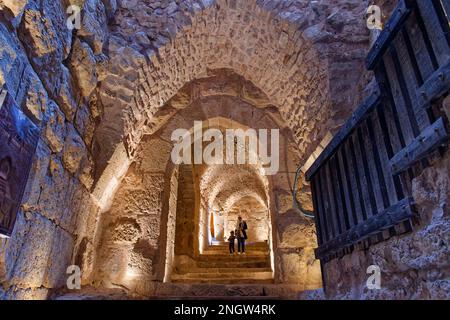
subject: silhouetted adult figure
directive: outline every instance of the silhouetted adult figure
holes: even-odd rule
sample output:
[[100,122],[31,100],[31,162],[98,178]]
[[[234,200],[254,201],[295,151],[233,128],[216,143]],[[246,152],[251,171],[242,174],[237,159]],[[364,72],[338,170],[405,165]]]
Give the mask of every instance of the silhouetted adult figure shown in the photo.
[[248,237],[247,236],[247,225],[246,221],[243,220],[241,216],[239,216],[238,219],[236,226],[236,236],[238,240],[238,254],[245,254],[245,242]]

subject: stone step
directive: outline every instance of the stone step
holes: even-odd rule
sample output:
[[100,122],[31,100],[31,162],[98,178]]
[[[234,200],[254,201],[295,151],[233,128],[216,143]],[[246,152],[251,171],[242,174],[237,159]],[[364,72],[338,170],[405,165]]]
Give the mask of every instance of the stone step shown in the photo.
[[[218,246],[216,247],[209,247],[206,249],[202,251],[204,252],[225,252],[229,253],[229,250],[228,246]],[[269,248],[259,247],[245,247],[245,252],[249,253],[250,252],[265,252],[269,253]],[[234,249],[237,253],[237,244],[235,244]]]
[[253,259],[249,260],[229,260],[231,261],[223,260],[205,260],[197,261],[197,266],[201,268],[257,268],[270,267],[270,261],[267,259]]
[[261,268],[244,268],[237,267],[235,268],[195,268],[189,269],[189,273],[238,273],[249,272],[247,273],[264,272],[272,272],[271,268],[259,267]]
[[[202,254],[228,254],[229,256],[229,248],[227,247],[228,248],[218,249],[211,249],[213,250],[207,249],[202,252]],[[246,249],[245,252],[246,255],[253,255],[251,254],[260,255],[262,254],[269,255],[269,251],[267,250],[260,250],[250,249]],[[236,247],[235,250],[235,255],[238,255],[238,251]]]
[[199,262],[201,261],[197,262],[197,266],[200,268],[270,268],[270,264],[269,261],[232,261],[228,262],[214,261]]
[[196,283],[205,284],[270,284],[274,283],[274,279],[264,279],[242,278],[227,279],[219,278],[183,278],[181,279],[172,279],[173,284],[174,283],[183,283],[198,284]]
[[197,261],[197,266],[200,268],[261,268],[270,267],[270,262],[267,260],[259,260],[237,261],[226,261],[216,260],[214,261]]
[[173,280],[184,279],[188,278],[189,279],[272,279],[273,275],[271,271],[267,272],[266,270],[261,272],[239,272],[241,273],[233,272],[223,272],[209,273],[211,272],[205,273],[191,273],[191,272],[184,274],[173,274],[171,279]]
[[241,262],[250,261],[264,261],[269,260],[269,255],[253,254],[249,253],[251,254],[243,254],[239,255],[237,254],[233,255],[227,254],[219,254],[201,255],[195,260],[202,261],[226,261],[224,262],[233,261],[238,261],[236,262],[243,261]]
[[162,283],[157,286],[153,296],[164,299],[202,299],[206,297],[210,300],[222,299],[225,297],[226,300],[235,299],[243,300],[250,299],[264,299],[267,297],[282,299],[297,299],[298,293],[305,289],[295,285],[267,283],[254,283],[226,284],[204,283],[180,283]]
[[276,284],[272,283],[234,284],[194,283],[183,283],[157,283],[149,293],[145,296],[128,295],[126,291],[122,288],[120,289],[85,287],[75,292],[62,290],[61,292],[56,292],[49,298],[53,300],[105,300],[152,299],[189,300],[200,300],[204,299],[209,300],[231,300],[235,299],[242,300],[250,300],[255,299],[259,300],[270,299],[299,299],[299,293],[305,289],[296,285]]
[[[211,251],[207,250],[202,252],[202,255],[211,256],[217,255],[218,256],[226,256],[230,257],[230,254],[227,247],[227,249],[225,250],[220,250],[222,251],[216,250]],[[246,250],[246,254],[243,256],[269,256],[269,253],[265,251],[250,251]],[[233,255],[236,256],[240,256],[237,252]]]
[[[269,249],[269,245],[267,243],[263,242],[246,242],[246,247],[251,248],[264,248]],[[208,246],[208,248],[214,248],[227,247],[228,249],[228,242],[222,242],[218,243]],[[236,246],[237,244],[237,239],[235,242]]]
[[[268,250],[269,246],[267,244],[263,243],[247,243],[247,242],[245,243],[246,247],[253,248],[267,248]],[[215,244],[208,246],[208,248],[215,248],[224,247],[228,247],[229,243],[227,242],[223,242],[225,243]],[[235,244],[237,244],[237,240],[235,240]]]

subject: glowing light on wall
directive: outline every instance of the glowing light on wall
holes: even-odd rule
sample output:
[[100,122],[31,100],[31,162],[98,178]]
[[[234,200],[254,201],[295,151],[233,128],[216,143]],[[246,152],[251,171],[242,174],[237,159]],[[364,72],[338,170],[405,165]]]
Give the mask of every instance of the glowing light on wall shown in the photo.
[[137,281],[140,281],[142,274],[140,270],[134,267],[129,263],[131,259],[131,255],[128,255],[126,259],[127,263],[124,267],[124,269],[125,269],[123,274],[121,283],[125,286],[129,288],[133,288],[136,284]]
[[140,275],[138,274],[140,273],[135,272],[135,270],[129,267],[126,272],[125,275],[125,279],[123,280],[128,281],[129,281],[133,280]]

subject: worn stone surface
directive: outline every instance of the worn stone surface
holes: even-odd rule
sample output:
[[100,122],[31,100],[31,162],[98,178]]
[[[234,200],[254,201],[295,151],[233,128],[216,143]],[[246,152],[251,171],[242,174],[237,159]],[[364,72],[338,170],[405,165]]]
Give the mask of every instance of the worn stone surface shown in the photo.
[[24,46],[34,68],[43,82],[51,97],[55,98],[59,89],[63,75],[63,69],[62,62],[67,56],[70,50],[71,40],[71,32],[66,28],[65,24],[66,16],[60,1],[44,1],[40,4],[32,2],[26,8],[23,14],[18,34],[21,41]]
[[[19,216],[16,226],[13,237],[20,237],[20,241],[16,241],[10,244],[6,256],[6,279],[10,285],[25,289],[30,288],[37,288],[43,286],[47,288],[55,287],[59,287],[63,284],[61,281],[70,260],[70,239],[60,238],[71,235],[64,235],[64,231],[55,226],[52,222],[38,214],[28,213]],[[42,241],[33,241],[33,239],[39,239]]]
[[[34,158],[20,213],[12,237],[1,243],[1,271],[2,299],[46,299],[50,289],[62,287],[65,283],[65,270],[71,263],[76,237],[84,228],[78,228],[83,211],[92,207],[86,189],[92,185],[92,163],[82,139],[92,141],[93,131],[89,113],[83,116],[81,111],[76,124],[79,133],[73,127],[80,97],[79,85],[69,69],[64,65],[72,50],[72,32],[66,28],[66,1],[2,1],[0,5],[1,17],[8,17],[8,12],[4,16],[2,10],[6,7],[11,10],[16,17],[8,22],[2,20],[0,24],[1,59],[0,68],[0,85],[11,94],[27,116],[41,128],[41,137]],[[75,149],[73,140],[81,141],[81,147]],[[83,137],[73,138],[81,133]]]
[[77,79],[82,93],[84,97],[89,97],[97,85],[98,80],[96,70],[96,60],[94,54],[92,50],[88,44],[77,39],[74,44],[73,49],[72,57],[70,63],[70,67],[74,75]]
[[67,129],[67,134],[64,143],[63,158],[63,162],[66,169],[73,174],[74,174],[79,170],[81,162],[86,153],[86,149],[85,145],[83,141],[73,126],[69,125]]
[[64,115],[53,101],[49,101],[47,108],[47,115],[46,127],[44,132],[44,136],[48,144],[53,152],[57,153],[61,152],[64,146],[64,142],[66,135],[66,128],[65,119]]
[[12,11],[15,16],[17,16],[21,13],[28,1],[26,0],[2,0],[0,3],[0,7],[4,7],[8,8]]
[[[98,247],[100,251],[95,282],[108,287],[120,285],[134,291],[136,279],[169,279],[173,276],[176,281],[181,281],[179,274],[182,270],[188,270],[200,264],[207,269],[208,261],[202,262],[202,254],[207,254],[210,236],[221,242],[235,226],[238,214],[243,216],[249,227],[249,242],[267,242],[267,251],[273,240],[273,228],[279,231],[275,236],[283,240],[277,244],[273,244],[269,254],[284,260],[282,264],[275,264],[276,281],[295,283],[304,290],[320,287],[320,270],[312,249],[316,245],[313,223],[299,217],[299,212],[292,212],[292,201],[286,205],[291,214],[281,211],[270,212],[268,204],[268,196],[271,184],[266,176],[262,176],[260,170],[252,165],[210,165],[180,166],[176,177],[170,175],[172,169],[170,154],[172,149],[171,132],[178,128],[191,129],[195,120],[204,120],[204,128],[247,128],[254,123],[261,128],[277,128],[277,123],[285,126],[278,114],[272,111],[269,117],[265,114],[266,102],[262,93],[257,100],[257,89],[247,88],[246,95],[253,93],[253,101],[259,101],[261,105],[255,106],[249,104],[250,99],[229,97],[235,95],[241,95],[241,89],[234,90],[226,89],[227,95],[222,94],[224,86],[242,88],[241,79],[225,70],[211,78],[221,78],[220,85],[214,87],[210,78],[193,83],[176,96],[178,107],[183,103],[187,105],[178,109],[177,114],[153,130],[142,140],[133,164],[121,184],[110,211],[104,214],[102,225],[102,239]],[[292,179],[296,166],[294,159],[298,159],[292,136],[283,130],[282,143],[280,173],[273,177],[273,188],[290,194],[288,181]],[[209,236],[211,213],[213,211],[214,235]],[[219,281],[232,281],[230,274],[225,272]],[[196,275],[182,275],[185,282]],[[210,265],[217,267],[212,256],[208,256],[212,261]],[[142,248],[146,248],[146,255],[141,257]],[[174,107],[172,100],[167,106]],[[257,278],[246,281],[261,281]],[[173,250],[174,256],[166,250]],[[234,85],[229,76],[235,79]],[[217,276],[213,272],[210,277]],[[242,261],[243,266],[249,265]],[[177,178],[177,184],[172,183]]]
[[[81,27],[77,35],[88,43],[96,55],[102,53],[104,44],[107,40],[108,31],[107,28],[107,20],[105,7],[102,0],[86,0],[84,4],[82,12]],[[114,7],[114,3],[111,3],[111,1],[106,1],[108,4],[108,8],[110,15]]]
[[[352,90],[360,78],[354,78],[345,83],[332,78],[347,72],[358,77],[356,70],[363,70],[362,63],[369,36],[361,18],[365,8],[363,3],[352,3],[351,7],[339,2],[331,3],[324,1],[312,4],[293,2],[277,8],[276,1],[241,1],[230,3],[218,0],[219,6],[195,1],[187,1],[177,6],[173,1],[161,6],[157,3],[148,6],[137,1],[133,6],[124,1],[116,17],[117,25],[111,30],[115,37],[115,49],[119,52],[129,51],[128,58],[110,64],[114,75],[123,74],[125,79],[110,78],[111,84],[120,84],[120,99],[129,104],[132,92],[128,92],[137,76],[142,80],[139,88],[134,89],[138,100],[134,102],[133,112],[126,115],[127,127],[124,133],[128,135],[130,148],[141,135],[140,124],[145,123],[145,114],[153,114],[186,83],[212,69],[217,68],[216,61],[221,61],[221,65],[231,68],[260,87],[269,96],[270,102],[279,108],[293,130],[301,149],[310,147],[321,133],[319,127],[306,132],[300,132],[303,124],[314,125],[308,119],[313,113],[315,121],[326,123],[325,109],[329,106],[328,87],[323,80],[327,77],[320,69],[329,65],[332,72],[330,80],[334,110],[340,110],[333,121],[335,127],[344,120],[349,111],[348,105],[353,105],[353,99],[357,100]],[[273,11],[279,17],[300,26],[302,30],[315,27],[322,36],[318,39],[310,38],[305,30],[304,37],[285,26],[262,22],[266,20],[266,11]],[[338,20],[351,21],[342,28],[333,28],[333,22]],[[146,52],[152,64],[148,68],[138,52]],[[218,16],[223,17],[214,29],[208,27]],[[138,73],[128,67],[133,66],[142,66],[143,72]],[[342,12],[337,19],[325,19],[336,12]],[[111,109],[107,116],[110,123],[116,113]],[[179,72],[176,66],[188,66],[188,71]],[[203,11],[203,18],[197,19],[197,11]],[[319,47],[320,63],[314,49]],[[155,56],[154,47],[159,48],[159,55]],[[175,20],[166,20],[166,15],[173,16]],[[303,70],[301,65],[308,65],[310,70]],[[175,41],[168,42],[178,33]],[[321,88],[311,93],[311,88]],[[203,42],[196,39],[210,39]],[[215,14],[216,7],[220,13]],[[303,110],[307,103],[309,108]],[[274,88],[282,89],[275,92]]]
[[15,90],[19,86],[20,78],[20,74],[22,73],[24,60],[26,56],[20,49],[20,41],[12,35],[10,33],[8,29],[4,24],[0,24],[0,70],[0,85],[4,86],[5,85],[11,90]]
[[[327,132],[334,133],[372,87],[372,74],[364,72],[363,61],[373,37],[365,26],[365,12],[368,4],[382,5],[384,22],[397,1],[320,0],[316,1],[239,0],[234,1],[48,0],[0,0],[0,86],[9,91],[26,115],[43,128],[13,236],[0,242],[0,298],[5,299],[46,299],[48,292],[64,286],[65,268],[74,262],[83,269],[82,285],[97,285],[86,297],[124,298],[124,292],[102,290],[119,287],[130,297],[189,295],[270,295],[314,299],[324,298],[322,292],[311,292],[298,296],[295,291],[315,289],[321,286],[320,268],[312,250],[317,246],[314,224],[293,207],[292,191],[295,172],[309,157]],[[448,156],[446,161],[437,161],[414,181],[414,195],[420,209],[420,226],[411,234],[373,246],[366,252],[356,252],[326,265],[324,274],[330,298],[427,298],[448,299]],[[262,175],[260,164],[233,166],[196,165],[188,170],[177,168],[170,162],[171,134],[177,128],[191,129],[194,120],[204,121],[210,128],[277,128],[281,131],[279,173],[270,177]],[[249,237],[267,242],[273,285],[238,287],[182,285],[165,286],[157,282],[170,279],[173,270],[187,268],[198,262],[213,236],[219,238],[228,233],[237,214],[245,215],[251,229]],[[366,268],[369,263],[379,264],[387,285],[380,291],[365,290]],[[81,7],[81,29],[73,32],[66,27],[66,8],[70,3]],[[299,180],[297,199],[305,209],[312,210],[310,190],[302,175]],[[215,216],[212,223],[218,233],[210,234],[211,210],[228,214]],[[449,115],[447,98],[443,110]]]
[[[270,219],[268,210],[255,199],[251,197],[244,197],[237,202],[236,202],[230,210],[225,215],[224,220],[224,226],[217,224],[215,228],[216,236],[217,239],[222,240],[230,235],[230,232],[235,230],[239,215],[246,221],[249,228],[247,234],[249,242],[261,242],[268,241],[270,237],[269,235],[270,229],[269,223]],[[224,237],[220,238],[221,233]]]

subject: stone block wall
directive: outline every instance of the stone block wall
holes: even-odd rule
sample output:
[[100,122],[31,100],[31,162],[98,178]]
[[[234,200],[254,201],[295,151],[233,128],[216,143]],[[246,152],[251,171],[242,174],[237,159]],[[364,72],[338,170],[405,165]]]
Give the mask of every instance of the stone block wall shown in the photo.
[[[270,104],[278,109],[291,130],[301,159],[306,159],[319,141],[323,131],[339,127],[353,107],[369,77],[361,76],[369,35],[362,18],[367,1],[344,0],[307,2],[260,1],[253,0],[215,1],[59,0],[0,0],[0,86],[5,86],[25,113],[41,128],[41,136],[17,224],[11,239],[0,243],[0,298],[45,298],[52,289],[63,286],[66,275],[61,273],[71,263],[82,267],[84,284],[92,283],[95,275],[96,249],[104,238],[100,230],[105,221],[113,224],[120,242],[128,243],[136,265],[143,264],[151,270],[145,255],[153,250],[155,238],[160,234],[158,214],[149,213],[146,217],[131,216],[129,220],[109,221],[107,201],[120,183],[120,174],[137,153],[139,143],[145,132],[157,130],[173,113],[173,109],[157,113],[185,84],[207,75],[212,69],[229,68],[249,80],[267,95],[268,103],[247,86],[240,87],[240,95],[253,104]],[[161,201],[162,181],[168,178],[157,172],[133,187],[119,189],[116,197],[131,197],[129,205],[140,208],[143,192],[149,201]],[[70,4],[82,7],[80,30],[69,30],[66,24],[68,16],[66,9]],[[288,198],[288,178],[276,177],[277,205]],[[282,240],[290,227],[283,223],[279,228]],[[288,251],[278,264],[290,265],[286,258],[295,253]],[[299,229],[303,224],[298,218],[287,216]],[[137,220],[145,222],[145,228],[134,224]],[[55,270],[52,276],[46,275],[47,270]],[[157,170],[147,163],[149,171]],[[281,212],[288,212],[288,204]],[[36,268],[29,268],[31,261]]]
[[199,223],[196,219],[196,199],[193,173],[193,168],[189,165],[181,165],[179,172],[179,187],[177,195],[176,214],[175,252],[176,255],[186,255],[193,258],[196,253],[194,248],[198,247],[198,240],[196,237],[196,227]]
[[[93,183],[92,172],[93,168],[92,139],[97,113],[93,105],[89,104],[97,79],[92,78],[104,42],[97,42],[97,51],[87,42],[66,27],[66,8],[69,1],[0,1],[0,86],[7,90],[21,109],[42,130],[34,158],[28,183],[12,236],[0,244],[0,260],[3,271],[0,280],[0,297],[9,299],[20,298],[46,298],[53,288],[58,288],[66,284],[66,268],[74,262],[74,248],[79,247],[91,226],[84,224],[96,215],[97,207],[89,192]],[[98,0],[98,14],[104,14],[103,4]],[[91,239],[84,242],[85,248],[93,243]],[[82,23],[82,30],[86,31],[87,23]]]
[[[160,279],[159,271],[162,265],[164,270],[164,261],[158,261],[166,255],[166,246],[161,235],[174,232],[167,229],[167,224],[174,222],[163,219],[162,214],[164,206],[163,202],[165,198],[164,191],[168,189],[171,194],[175,191],[166,188],[167,183],[170,187],[176,182],[166,178],[166,168],[168,164],[172,145],[160,139],[152,139],[142,144],[139,156],[129,169],[114,198],[110,210],[102,214],[101,229],[101,239],[97,245],[96,252],[98,256],[95,267],[95,283],[100,286],[109,287],[121,286],[134,291],[137,282],[149,282]],[[169,208],[169,213],[173,214],[173,208]]]
[[230,231],[235,230],[238,219],[239,215],[247,222],[248,228],[247,234],[249,242],[260,242],[269,241],[270,217],[268,210],[264,207],[254,198],[243,198],[231,208],[231,210],[226,213],[226,217],[224,219],[224,235],[228,238]]
[[[255,84],[268,95],[273,105],[279,108],[292,129],[300,149],[309,155],[322,135],[323,126],[335,129],[344,121],[351,110],[363,96],[362,90],[371,78],[363,75],[363,62],[369,42],[369,35],[364,19],[367,1],[318,1],[313,3],[266,1],[246,1],[185,1],[177,5],[172,1],[148,5],[143,2],[122,1],[116,14],[109,49],[113,57],[111,67],[100,91],[103,103],[108,110],[106,123],[98,129],[98,141],[109,141],[113,145],[122,132],[127,138],[127,146],[133,150],[144,133],[141,129],[148,115],[152,116],[185,84],[206,74],[209,70],[226,67],[231,68]],[[119,111],[130,105],[130,110],[126,112],[125,119],[121,119]],[[158,126],[158,119],[146,125]],[[138,79],[139,86],[135,87],[132,82]],[[115,58],[123,53],[126,58]],[[105,155],[111,152],[103,147]],[[347,74],[344,81],[340,75]]]

